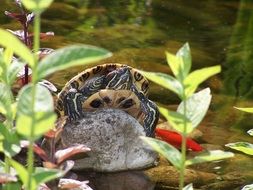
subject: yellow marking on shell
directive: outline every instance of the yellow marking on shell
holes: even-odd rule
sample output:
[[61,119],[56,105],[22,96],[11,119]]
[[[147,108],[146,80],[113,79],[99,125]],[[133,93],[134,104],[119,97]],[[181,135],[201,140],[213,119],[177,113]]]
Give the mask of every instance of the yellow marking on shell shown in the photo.
[[[145,96],[146,94],[147,96],[148,89],[148,85],[147,88],[143,90],[142,88],[142,84],[146,83],[147,85],[149,84],[148,80],[135,69],[134,68],[130,68],[130,71],[133,77],[133,82],[139,91],[143,92]],[[135,75],[136,73],[140,74],[141,78],[141,79],[137,81],[135,77]]]
[[[85,82],[86,81],[90,79],[95,76],[99,75],[103,75],[104,71],[105,72],[108,65],[115,65],[116,68],[119,68],[123,66],[122,64],[105,64],[101,65],[98,65],[94,67],[85,69],[85,70],[80,73],[76,75],[68,81],[62,89],[60,93],[59,91],[58,97],[60,97],[60,96],[63,92],[68,91],[72,88],[71,85],[72,82],[77,81],[79,84],[79,89],[82,88],[85,83]],[[93,70],[98,67],[101,67],[100,72],[96,74],[93,74]],[[87,80],[83,81],[81,80],[82,76],[86,73],[90,73],[88,77],[85,79]]]

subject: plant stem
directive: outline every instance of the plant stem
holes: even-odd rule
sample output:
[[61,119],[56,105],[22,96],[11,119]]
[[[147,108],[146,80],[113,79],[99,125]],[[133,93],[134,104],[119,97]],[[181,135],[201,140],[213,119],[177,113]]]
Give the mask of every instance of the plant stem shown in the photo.
[[[24,38],[26,46],[30,47],[30,44],[28,42],[28,25],[26,20],[26,24],[25,22],[23,26],[24,34]],[[28,71],[28,66],[26,63],[25,68],[25,82],[23,83],[28,84],[28,76],[29,72],[28,74],[29,69]]]
[[[12,113],[11,104],[5,109],[7,109],[6,122],[6,127],[10,132],[13,127],[13,117]],[[5,155],[4,161],[5,163],[5,171],[6,173],[10,173],[10,164],[9,157]],[[9,96],[11,100],[10,104],[11,103],[13,102],[13,95],[11,91],[11,88],[8,88]],[[7,184],[4,186],[4,190],[11,190],[9,184]],[[7,85],[7,82],[6,83]]]
[[35,119],[35,115],[36,113],[34,109],[35,107],[36,91],[37,73],[37,67],[38,57],[37,53],[39,49],[40,44],[39,40],[40,28],[40,13],[38,13],[35,15],[34,34],[34,53],[35,51],[34,58],[35,59],[34,64],[33,70],[32,85],[32,124],[29,142],[28,155],[28,161],[27,159],[28,167],[28,173],[29,177],[27,186],[28,190],[32,190],[32,177],[34,169],[34,156],[33,151],[34,135]]
[[187,114],[186,116],[187,109],[186,111],[187,107],[186,102],[185,91],[183,91],[184,96],[183,97],[183,110],[185,119],[184,120],[184,127],[182,135],[181,133],[182,137],[181,152],[181,160],[180,175],[179,190],[182,190],[184,187],[184,177],[185,169],[186,153],[186,144],[187,132],[186,134],[187,130],[187,120],[186,122]]

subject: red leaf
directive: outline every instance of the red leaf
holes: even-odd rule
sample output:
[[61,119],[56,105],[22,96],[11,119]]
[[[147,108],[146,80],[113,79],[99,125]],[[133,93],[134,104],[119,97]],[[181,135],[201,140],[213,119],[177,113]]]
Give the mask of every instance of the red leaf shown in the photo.
[[25,14],[16,13],[12,13],[8,11],[5,11],[5,15],[9,16],[9,17],[17,20],[21,22],[22,23],[26,23],[27,19],[27,18]]
[[55,137],[56,131],[53,129],[50,130],[44,134],[44,137],[48,139],[51,139]]
[[[33,144],[33,151],[41,158],[45,161],[48,161],[49,159],[49,158],[44,150],[37,145],[38,144]],[[23,140],[20,142],[22,148],[28,148],[29,144],[29,141]]]
[[66,122],[67,117],[62,117],[58,119],[55,125],[55,128],[51,130],[44,135],[45,138],[50,139],[54,138],[57,139],[60,137],[61,133]]
[[[156,135],[166,142],[176,147],[176,148],[180,148],[182,143],[182,137],[179,133],[172,131],[171,131],[164,129],[156,128],[155,131]],[[187,149],[190,149],[194,151],[202,151],[203,149],[198,143],[193,140],[189,138],[187,138],[186,143]]]
[[6,15],[11,18],[18,20],[22,25],[28,24],[32,22],[35,16],[34,13],[28,13],[30,14],[22,13],[12,13],[8,11],[5,11],[5,15]]
[[60,181],[58,187],[61,189],[73,189],[78,188],[80,190],[93,190],[87,185],[88,181],[81,181],[70,179],[60,179]]
[[73,167],[74,165],[74,161],[72,160],[68,160],[64,162],[59,166],[60,169],[64,171],[65,174],[70,171]]
[[38,188],[38,190],[52,190],[45,184],[40,184]]
[[57,164],[59,164],[77,154],[84,153],[91,150],[89,149],[91,148],[89,148],[84,145],[76,145],[62,150],[58,150],[55,154],[55,157],[57,161]]

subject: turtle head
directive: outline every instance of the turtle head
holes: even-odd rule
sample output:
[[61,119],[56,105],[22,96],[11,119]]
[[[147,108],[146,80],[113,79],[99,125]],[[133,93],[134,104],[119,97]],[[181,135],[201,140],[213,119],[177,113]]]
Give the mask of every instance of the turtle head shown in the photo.
[[109,89],[119,90],[124,89],[129,89],[132,82],[132,76],[128,67],[123,67],[118,69],[117,69],[110,72],[106,75],[104,84],[104,88]]

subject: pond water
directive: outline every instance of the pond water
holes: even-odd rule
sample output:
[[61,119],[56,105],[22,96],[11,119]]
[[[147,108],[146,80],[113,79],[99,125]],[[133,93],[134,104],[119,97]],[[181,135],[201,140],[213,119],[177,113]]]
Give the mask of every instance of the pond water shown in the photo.
[[[203,138],[204,143],[218,145],[224,148],[225,143],[240,141],[253,142],[253,138],[249,137],[245,132],[252,127],[253,116],[240,113],[233,108],[233,106],[252,106],[253,90],[252,86],[253,80],[253,2],[249,0],[208,0],[204,1],[192,0],[176,0],[172,1],[162,0],[116,0],[112,1],[98,0],[82,0],[78,1],[72,0],[54,1],[52,7],[42,15],[42,32],[53,31],[55,36],[42,42],[42,47],[57,48],[76,43],[89,44],[105,48],[113,52],[114,56],[104,62],[115,62],[124,63],[140,69],[170,73],[165,57],[165,50],[174,53],[186,42],[190,43],[193,59],[193,69],[214,65],[222,65],[223,70],[221,74],[213,77],[203,84],[200,88],[210,87],[213,95],[210,111],[199,129],[204,133]],[[253,182],[253,166],[251,157],[236,152],[236,156],[223,164],[206,165],[198,170],[207,171],[219,167],[215,172],[221,174],[235,171],[247,177],[246,183]],[[174,94],[152,83],[149,98],[160,104],[165,105],[179,104],[179,100]],[[76,67],[66,71],[62,71],[50,76],[49,80],[53,82],[59,89],[72,77],[85,68]],[[133,173],[122,174],[122,178],[130,175],[129,182],[136,185],[133,189],[137,189],[146,177],[135,172]],[[20,29],[19,25],[13,22],[2,14],[0,14],[0,28]],[[1,0],[0,12],[4,14],[5,10],[13,10],[12,0]],[[96,178],[114,181],[116,177],[111,174],[107,177],[100,174],[93,174]],[[148,185],[143,185],[143,189],[155,189],[154,184],[147,180]],[[111,189],[119,189],[119,187],[111,185]],[[241,183],[235,188],[240,189]],[[117,181],[121,177],[117,175]],[[99,184],[99,180],[93,184]]]

